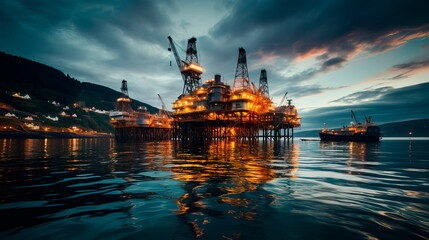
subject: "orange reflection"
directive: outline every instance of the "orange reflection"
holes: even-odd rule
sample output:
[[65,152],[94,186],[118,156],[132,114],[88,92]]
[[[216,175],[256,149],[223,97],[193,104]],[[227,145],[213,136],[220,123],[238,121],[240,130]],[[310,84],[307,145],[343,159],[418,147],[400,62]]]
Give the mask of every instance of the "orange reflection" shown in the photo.
[[[373,162],[377,160],[378,156],[377,152],[379,151],[380,143],[374,142],[369,143],[361,142],[321,142],[321,149],[325,151],[341,151],[348,152],[348,160],[344,163],[349,167],[353,167],[352,169],[362,169],[367,168],[371,166],[371,164],[366,164],[361,162]],[[347,174],[355,175],[359,175],[360,173],[359,171],[355,170],[354,171],[350,170]]]
[[212,215],[223,215],[232,219],[239,219],[251,221],[259,217],[258,209],[274,201],[273,196],[263,188],[264,184],[278,178],[295,178],[298,167],[299,145],[295,144],[268,142],[242,142],[229,140],[217,140],[198,148],[189,147],[177,143],[172,160],[173,167],[168,169],[173,172],[173,179],[183,182],[182,188],[186,191],[176,202],[178,206],[177,213],[183,216],[194,231],[194,236],[203,236],[208,229],[207,225],[211,224]]

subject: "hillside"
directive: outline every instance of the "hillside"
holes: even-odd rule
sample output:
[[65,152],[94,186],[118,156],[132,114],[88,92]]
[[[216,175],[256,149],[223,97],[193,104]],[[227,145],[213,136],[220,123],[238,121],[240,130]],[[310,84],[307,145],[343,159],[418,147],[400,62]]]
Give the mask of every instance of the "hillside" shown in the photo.
[[[384,137],[407,137],[411,136],[416,137],[429,137],[429,119],[420,119],[416,120],[413,120],[389,123],[379,125],[381,129],[382,135]],[[318,137],[318,132],[321,130],[311,130],[309,131],[296,132],[295,136],[300,137]],[[413,133],[410,135],[409,133]]]
[[[24,117],[32,117],[34,124],[42,128],[57,129],[54,131],[70,131],[73,126],[85,131],[109,132],[113,132],[113,129],[109,122],[109,118],[105,111],[103,115],[93,110],[114,110],[116,99],[120,97],[121,93],[110,88],[95,84],[85,82],[81,82],[58,70],[40,63],[19,57],[0,52],[0,116],[3,117],[7,114],[14,114],[15,117],[22,126],[16,130],[19,131],[25,123]],[[157,113],[158,109],[145,103],[133,99],[132,105],[135,110],[139,106],[146,106],[151,113]],[[11,126],[12,123],[19,124],[15,121],[3,119],[0,123],[6,126]],[[12,96],[15,93],[28,94],[31,98],[25,99]],[[50,120],[47,116],[58,117],[58,120]],[[122,81],[118,78],[118,89]]]
[[[55,101],[65,105],[71,105],[78,102],[83,106],[89,107],[93,107],[104,110],[110,110],[114,109],[114,104],[117,98],[121,97],[121,93],[107,87],[91,83],[81,82],[58,70],[40,63],[23,58],[14,56],[0,52],[0,91],[15,92],[25,93],[30,95],[32,99],[47,101]],[[151,113],[157,113],[158,109],[145,103],[133,99],[132,105],[135,109],[139,106],[146,106]],[[122,79],[118,79],[118,89],[119,89]]]
[[[407,137],[411,136],[416,137],[429,137],[429,119],[421,119],[417,120],[413,120],[397,122],[384,124],[380,125],[381,130],[384,137]],[[409,134],[411,131],[411,135]]]

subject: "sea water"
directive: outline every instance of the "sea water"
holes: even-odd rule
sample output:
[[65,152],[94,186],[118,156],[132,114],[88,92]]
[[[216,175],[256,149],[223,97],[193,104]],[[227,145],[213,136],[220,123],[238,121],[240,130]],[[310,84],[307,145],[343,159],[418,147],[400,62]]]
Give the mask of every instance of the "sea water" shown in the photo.
[[232,141],[216,141],[193,146],[173,141],[157,142],[120,143],[112,139],[0,139],[0,239],[429,239],[429,140],[403,139],[384,139],[378,143],[299,141],[260,141],[254,142]]

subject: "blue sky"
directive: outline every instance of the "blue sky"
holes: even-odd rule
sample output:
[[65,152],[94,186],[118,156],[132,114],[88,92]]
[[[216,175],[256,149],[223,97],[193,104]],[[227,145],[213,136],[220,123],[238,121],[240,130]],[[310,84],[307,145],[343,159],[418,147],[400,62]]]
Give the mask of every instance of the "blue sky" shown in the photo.
[[[0,50],[52,66],[82,81],[100,84],[119,90],[121,79],[129,80],[130,96],[155,106],[161,107],[156,94],[160,93],[166,103],[172,103],[181,93],[183,83],[171,53],[167,51],[169,34],[184,49],[189,37],[196,37],[200,60],[206,71],[203,75],[203,80],[211,79],[215,73],[220,73],[229,84],[233,82],[239,46],[246,49],[251,80],[257,84],[261,68],[267,69],[271,95],[274,102],[279,102],[286,90],[303,117],[303,129],[319,128],[327,121],[331,127],[347,124],[352,109],[360,115],[374,115],[375,121],[380,123],[420,118],[429,118],[427,87],[429,80],[429,18],[426,11],[429,7],[428,1],[346,1],[334,0],[320,1],[232,0],[214,1],[142,0],[122,1],[110,0],[76,1],[66,0],[50,1],[44,0],[20,1],[5,0],[0,2]],[[401,97],[399,106],[396,100],[391,96]]]

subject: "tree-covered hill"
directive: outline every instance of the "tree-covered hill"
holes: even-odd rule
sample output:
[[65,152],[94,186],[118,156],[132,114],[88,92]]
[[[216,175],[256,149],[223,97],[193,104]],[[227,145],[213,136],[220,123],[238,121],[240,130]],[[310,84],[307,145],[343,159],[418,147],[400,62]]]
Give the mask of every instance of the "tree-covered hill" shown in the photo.
[[[116,99],[121,96],[121,93],[107,87],[91,83],[81,82],[71,77],[56,69],[37,62],[32,61],[27,59],[0,52],[0,91],[5,92],[18,92],[28,94],[34,99],[44,101],[55,101],[67,105],[71,105],[78,102],[87,107],[93,107],[104,110],[113,110]],[[155,113],[159,110],[150,105],[133,99],[132,105],[135,109],[139,106],[146,106],[150,112]],[[118,79],[118,89],[119,87],[122,79]]]

